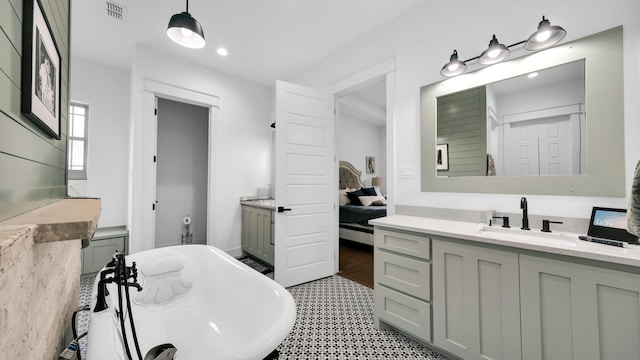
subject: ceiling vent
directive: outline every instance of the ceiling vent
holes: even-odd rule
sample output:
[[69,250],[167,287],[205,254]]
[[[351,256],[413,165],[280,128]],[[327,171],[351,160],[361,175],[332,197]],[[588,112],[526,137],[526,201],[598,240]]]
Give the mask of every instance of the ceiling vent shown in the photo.
[[106,11],[108,16],[112,18],[121,21],[125,21],[126,23],[127,8],[121,5],[114,2],[108,1],[106,1]]

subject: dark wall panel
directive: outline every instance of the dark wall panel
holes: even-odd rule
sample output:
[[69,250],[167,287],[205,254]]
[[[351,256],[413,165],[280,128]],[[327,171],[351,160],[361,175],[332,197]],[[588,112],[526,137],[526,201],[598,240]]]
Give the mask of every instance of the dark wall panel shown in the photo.
[[61,140],[53,139],[32,122],[21,114],[20,99],[21,95],[23,2],[18,0],[0,0],[0,221],[4,220],[47,204],[66,196],[66,164],[69,68],[69,37],[70,19],[69,14],[70,0],[41,0],[61,56]]

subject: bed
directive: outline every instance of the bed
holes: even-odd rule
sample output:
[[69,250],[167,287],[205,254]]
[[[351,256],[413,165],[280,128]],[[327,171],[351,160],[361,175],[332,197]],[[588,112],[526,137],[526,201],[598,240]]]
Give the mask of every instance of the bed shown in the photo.
[[350,192],[361,189],[371,191],[372,188],[367,188],[361,179],[362,172],[358,170],[350,163],[346,161],[340,161],[339,168],[339,188],[341,193],[341,197],[339,211],[339,238],[365,244],[373,245],[373,226],[368,224],[369,220],[386,216],[386,205],[379,205],[387,202],[380,194],[377,194],[379,200],[369,204],[365,200],[365,205],[359,204],[355,204],[344,198],[345,192]]

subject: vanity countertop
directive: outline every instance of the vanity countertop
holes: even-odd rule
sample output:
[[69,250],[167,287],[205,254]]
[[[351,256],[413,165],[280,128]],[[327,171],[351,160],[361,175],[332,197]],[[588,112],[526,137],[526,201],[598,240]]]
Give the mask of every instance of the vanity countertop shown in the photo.
[[252,199],[242,200],[241,198],[241,204],[244,205],[256,207],[263,208],[271,210],[275,210],[276,206],[275,201],[274,199]]
[[[509,229],[515,233],[512,238],[506,233],[499,233],[499,238],[484,235],[482,230],[488,228],[486,224],[469,222],[438,219],[414,216],[400,215],[394,215],[386,217],[370,220],[369,223],[377,227],[423,233],[467,240],[475,242],[543,252],[628,266],[640,267],[640,245],[629,245],[623,248],[578,240],[579,234],[560,232],[542,235],[539,228],[526,231],[515,228]],[[491,230],[499,231],[501,226],[493,226]],[[554,240],[554,237],[562,236],[564,240]],[[534,236],[540,237],[540,241],[535,241]]]

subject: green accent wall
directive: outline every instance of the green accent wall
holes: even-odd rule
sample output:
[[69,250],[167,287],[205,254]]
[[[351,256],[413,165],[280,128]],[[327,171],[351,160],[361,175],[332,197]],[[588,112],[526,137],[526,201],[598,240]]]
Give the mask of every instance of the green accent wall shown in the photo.
[[67,192],[66,167],[68,102],[69,86],[70,0],[41,0],[45,15],[48,19],[61,56],[61,140],[54,140],[21,113],[22,30],[23,0],[0,0],[0,222],[7,219],[50,203],[66,196]]
[[448,157],[449,171],[437,170],[438,176],[486,176],[487,168],[486,160],[487,156],[486,145],[486,87],[479,87],[443,96],[437,98],[437,144],[448,144]]

